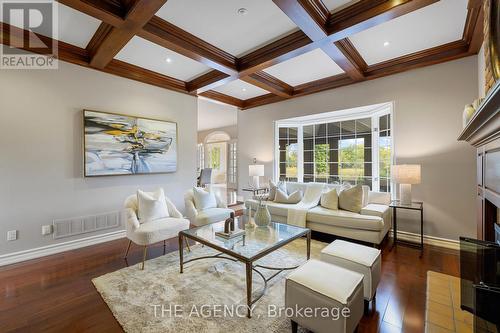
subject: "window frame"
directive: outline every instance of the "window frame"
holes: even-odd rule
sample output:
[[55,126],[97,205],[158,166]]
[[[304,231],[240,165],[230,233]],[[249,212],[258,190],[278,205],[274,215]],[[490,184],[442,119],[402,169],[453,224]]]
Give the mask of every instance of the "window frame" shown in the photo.
[[[372,191],[380,191],[380,170],[379,147],[380,132],[379,121],[380,117],[388,114],[390,117],[391,149],[391,165],[394,165],[395,148],[394,135],[394,103],[386,103],[379,108],[366,112],[348,110],[340,111],[336,111],[337,116],[330,113],[323,117],[314,114],[308,121],[307,117],[300,117],[296,120],[292,119],[281,120],[275,121],[274,132],[274,159],[273,178],[276,182],[280,177],[279,164],[280,160],[279,139],[279,129],[284,128],[293,127],[297,128],[298,151],[297,164],[297,182],[303,182],[304,176],[304,132],[303,130],[305,126],[362,119],[371,118],[371,151],[372,157],[371,161],[372,175]],[[392,194],[394,191],[394,185],[392,181],[390,187]],[[340,154],[340,146],[339,148],[339,156]]]

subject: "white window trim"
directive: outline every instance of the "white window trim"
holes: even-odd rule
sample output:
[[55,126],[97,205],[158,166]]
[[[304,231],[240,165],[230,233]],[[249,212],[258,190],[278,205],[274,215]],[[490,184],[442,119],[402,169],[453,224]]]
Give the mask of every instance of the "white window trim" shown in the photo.
[[[331,112],[323,117],[320,115],[311,115],[312,119],[307,119],[307,116],[275,121],[274,132],[274,157],[273,180],[276,182],[279,178],[279,128],[286,127],[297,127],[298,155],[297,161],[298,165],[298,171],[297,176],[298,182],[303,182],[303,155],[304,151],[303,146],[303,128],[304,126],[343,121],[367,118],[371,118],[372,128],[372,175],[379,175],[377,176],[372,176],[372,190],[377,192],[380,188],[379,151],[379,117],[388,114],[390,115],[390,127],[392,140],[391,159],[391,165],[395,164],[394,122],[394,102],[383,103],[379,108],[361,112],[354,110],[348,110],[334,111],[335,115]],[[394,195],[394,184],[391,180],[392,195]]]

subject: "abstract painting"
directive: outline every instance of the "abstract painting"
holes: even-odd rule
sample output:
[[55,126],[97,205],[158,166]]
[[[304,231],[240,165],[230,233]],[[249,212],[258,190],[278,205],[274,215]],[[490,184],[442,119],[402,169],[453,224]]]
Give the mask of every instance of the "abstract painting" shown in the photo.
[[162,173],[175,172],[177,168],[177,124],[173,122],[141,118],[123,115],[84,110],[84,168],[86,177],[99,176]]

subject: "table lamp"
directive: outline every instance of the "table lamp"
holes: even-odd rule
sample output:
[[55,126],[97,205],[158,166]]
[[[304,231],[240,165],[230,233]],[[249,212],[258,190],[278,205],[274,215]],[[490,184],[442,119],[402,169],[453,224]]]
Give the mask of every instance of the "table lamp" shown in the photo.
[[400,185],[400,200],[401,204],[407,205],[411,204],[412,200],[411,193],[411,184],[420,184],[421,180],[421,165],[409,165],[405,164],[403,165],[393,165],[392,170],[393,180]]
[[264,165],[254,164],[250,165],[249,166],[249,176],[252,177],[253,177],[253,184],[252,184],[254,188],[259,188],[259,177],[264,176]]

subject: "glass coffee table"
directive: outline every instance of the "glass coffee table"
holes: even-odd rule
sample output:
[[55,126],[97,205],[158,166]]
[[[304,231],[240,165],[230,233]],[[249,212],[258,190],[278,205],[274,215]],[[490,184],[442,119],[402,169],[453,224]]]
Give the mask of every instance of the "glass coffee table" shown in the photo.
[[[179,232],[179,241],[180,273],[183,273],[184,264],[194,261],[204,259],[214,258],[242,262],[246,267],[246,285],[247,311],[247,317],[250,318],[251,314],[252,305],[256,302],[265,294],[268,282],[283,271],[297,268],[299,266],[289,267],[274,267],[254,264],[254,262],[293,241],[303,236],[307,237],[307,246],[306,255],[308,260],[310,256],[311,233],[310,229],[279,223],[271,223],[265,227],[245,228],[245,223],[240,219],[234,222],[238,227],[245,231],[245,234],[232,239],[227,239],[217,236],[216,232],[223,231],[224,227],[224,221]],[[204,256],[191,259],[187,261],[183,261],[184,238],[191,239],[220,252],[211,256]],[[255,272],[264,280],[264,286],[257,296],[253,298],[252,283],[253,272]],[[267,278],[257,269],[263,269],[276,271],[274,274]]]

